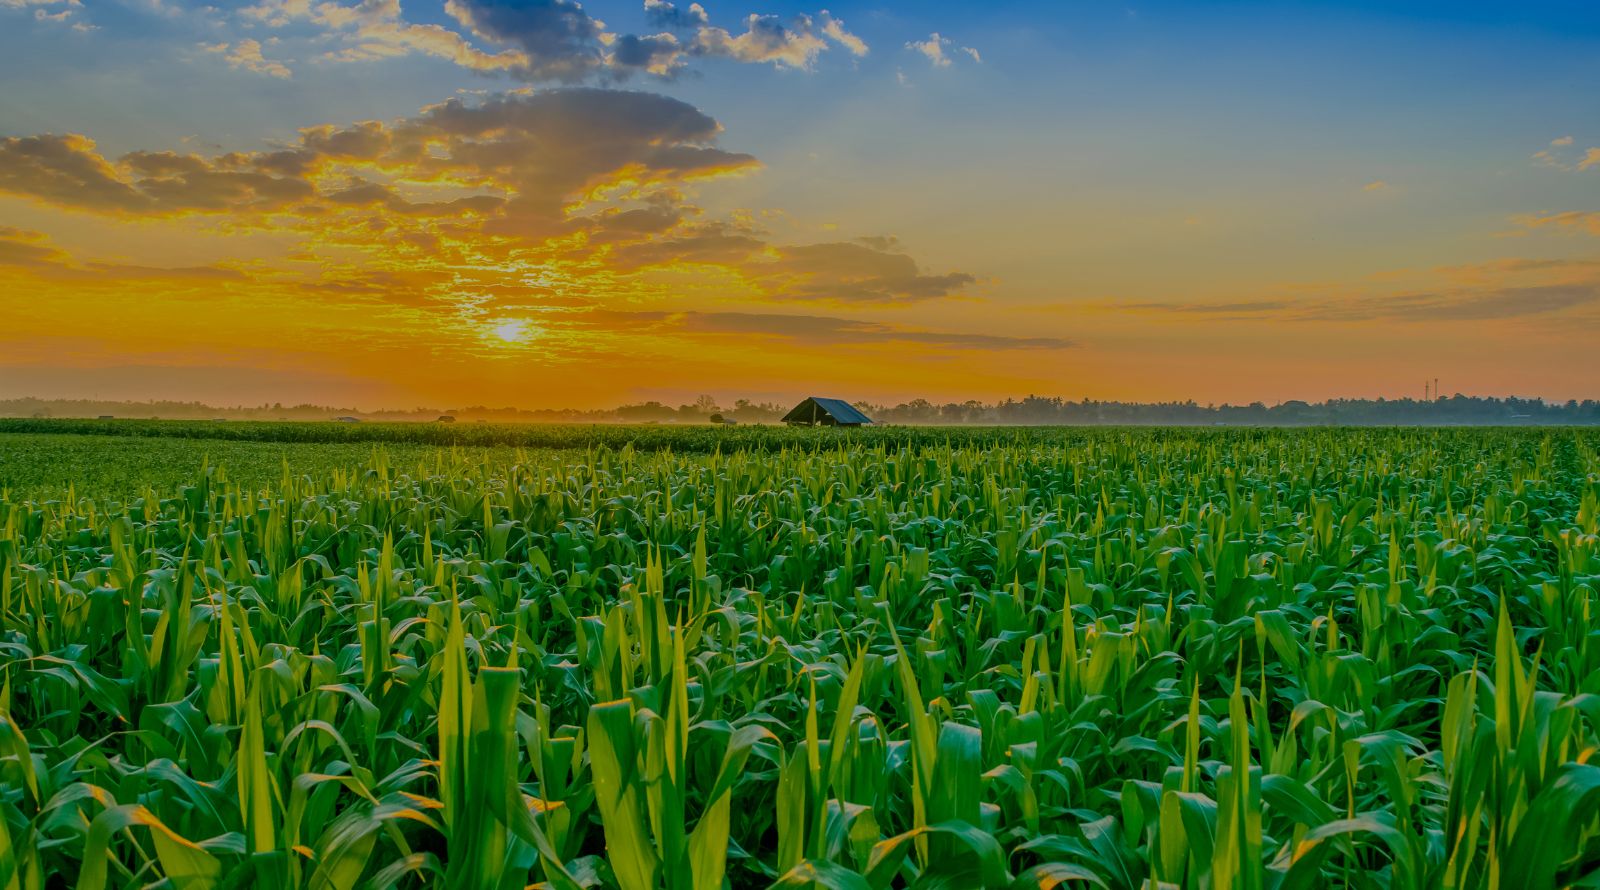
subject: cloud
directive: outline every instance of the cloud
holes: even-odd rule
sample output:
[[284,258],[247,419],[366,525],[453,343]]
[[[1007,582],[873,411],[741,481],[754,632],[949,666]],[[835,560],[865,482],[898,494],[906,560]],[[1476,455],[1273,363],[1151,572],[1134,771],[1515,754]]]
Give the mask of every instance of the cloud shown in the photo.
[[1135,303],[1116,307],[1125,311],[1177,315],[1203,315],[1234,320],[1271,320],[1277,322],[1360,322],[1383,321],[1427,323],[1436,322],[1503,320],[1556,313],[1584,305],[1600,303],[1600,281],[1580,281],[1567,283],[1516,286],[1506,285],[1444,291],[1305,300],[1271,300],[1202,304],[1168,303]]
[[99,154],[93,141],[84,136],[71,134],[60,136],[46,134],[32,137],[8,137],[0,140],[0,192],[29,197],[60,206],[109,212],[141,212],[151,208],[152,199],[124,180],[118,169]]
[[665,237],[631,243],[615,249],[610,256],[618,268],[633,270],[684,265],[719,266],[736,275],[769,300],[778,301],[883,304],[917,302],[960,295],[977,280],[965,272],[929,274],[920,269],[913,257],[903,252],[895,239],[875,238],[854,241],[776,246],[754,230],[716,222],[682,226]]
[[1551,141],[1548,148],[1536,152],[1532,157],[1536,165],[1570,172],[1580,172],[1600,168],[1600,147],[1592,147],[1582,150],[1574,150],[1575,141],[1572,136],[1563,136]]
[[292,73],[287,66],[280,62],[264,58],[261,43],[254,39],[244,39],[234,43],[201,44],[206,52],[222,54],[232,68],[246,70],[282,79],[289,79]]
[[953,47],[959,52],[967,55],[976,63],[981,63],[981,56],[976,49],[964,46],[956,47],[950,39],[943,36],[937,32],[932,32],[926,40],[908,42],[904,48],[921,53],[934,68],[949,67],[952,63],[952,58],[947,51]]
[[629,72],[641,71],[663,78],[671,77],[684,67],[681,44],[674,35],[665,33],[648,36],[625,35],[617,38],[611,43],[607,60],[611,71],[621,72],[623,77]]
[[912,344],[942,349],[987,351],[1056,350],[1074,347],[1073,341],[1054,337],[1027,337],[929,330],[866,320],[817,315],[744,312],[695,311],[680,312],[588,309],[551,315],[554,326],[571,325],[610,331],[619,330],[723,339],[738,338],[784,341],[813,346]]
[[50,244],[45,233],[0,225],[0,266],[28,267],[34,268],[65,263],[66,254]]
[[708,223],[679,226],[664,237],[634,242],[612,249],[610,259],[615,267],[628,271],[685,264],[694,265],[712,265],[741,268],[764,257],[769,246],[760,232],[718,221]]
[[531,80],[555,80],[570,82],[581,79],[606,64],[601,37],[606,34],[604,23],[588,15],[579,3],[568,0],[447,0],[446,11],[461,24],[482,39],[496,44],[517,46],[522,52],[523,62],[518,68],[519,75]]
[[867,44],[845,30],[841,22],[824,11],[816,18],[801,14],[786,23],[776,15],[750,14],[745,21],[745,30],[737,35],[718,27],[703,26],[696,34],[690,50],[693,55],[723,57],[745,62],[771,63],[781,67],[809,70],[819,55],[828,49],[830,41],[842,45],[854,55],[861,56],[868,52]]
[[1391,188],[1390,184],[1386,181],[1382,180],[1375,180],[1362,186],[1362,191],[1371,192],[1384,191]]
[[[93,141],[82,135],[15,137],[0,140],[0,191],[63,207],[109,214],[171,215],[228,213],[239,217],[284,211],[321,226],[341,207],[382,206],[394,216],[495,218],[491,228],[500,234],[544,235],[565,225],[567,205],[595,189],[625,183],[639,190],[757,167],[755,158],[714,146],[720,125],[687,103],[654,94],[583,88],[498,95],[473,104],[457,98],[424,109],[418,116],[389,123],[364,122],[342,127],[327,125],[304,129],[297,143],[274,150],[209,156],[165,152],[132,152],[114,160],[102,156]],[[414,193],[449,192],[445,200],[419,200],[402,195],[402,186]]]
[[836,44],[857,57],[866,55],[870,49],[861,38],[847,30],[843,22],[825,10],[814,16],[800,14],[787,21],[774,14],[752,14],[745,18],[743,31],[737,34],[711,24],[707,10],[697,2],[683,9],[668,0],[645,0],[647,19],[654,25],[689,34],[686,50],[689,55],[719,57],[754,63],[769,63],[788,68],[809,69],[820,54]]
[[1072,341],[1051,337],[1017,337],[998,335],[944,332],[905,328],[873,321],[853,320],[827,316],[724,312],[689,312],[679,317],[679,324],[686,331],[696,333],[774,337],[826,344],[881,343],[893,342],[910,343],[953,349],[992,350],[1037,350],[1069,348]]
[[1339,301],[1328,301],[1307,310],[1305,317],[1312,320],[1348,321],[1385,320],[1422,322],[1443,321],[1496,320],[1551,313],[1600,300],[1600,283],[1570,284],[1490,288],[1461,292],[1408,294],[1391,297],[1370,297]]
[[[590,300],[668,298],[684,280],[708,299],[779,303],[896,304],[963,296],[977,281],[970,272],[925,269],[892,237],[785,244],[753,224],[754,213],[706,219],[690,192],[719,177],[742,175],[760,167],[755,157],[718,146],[719,122],[685,102],[652,93],[578,87],[448,99],[402,119],[308,126],[291,142],[257,150],[214,154],[140,150],[107,157],[87,135],[45,135],[0,139],[0,193],[64,209],[139,221],[192,219],[214,233],[266,233],[300,239],[307,262],[287,270],[304,292],[421,306],[484,305],[520,296],[544,301],[581,295]],[[13,256],[39,256],[40,246],[17,243],[8,248]]]
[[238,13],[246,19],[262,23],[271,27],[283,27],[298,19],[310,19],[313,15],[313,0],[263,0],[255,5],[241,8]]
[[[826,9],[819,14],[823,34],[839,44],[854,55],[859,57],[869,54],[869,47],[861,38],[846,30],[841,20],[831,15]],[[976,59],[976,50],[971,51]]]
[[644,7],[648,19],[654,26],[678,29],[695,29],[709,24],[709,15],[700,3],[690,3],[688,7],[681,8],[666,0],[645,0]]
[[173,283],[182,282],[202,282],[243,281],[247,277],[236,269],[213,266],[179,267],[161,267],[93,261],[82,263],[52,243],[45,233],[0,225],[0,268],[7,267],[54,281],[70,281],[76,284],[95,284],[111,286],[138,281]]
[[330,36],[343,42],[343,47],[326,53],[325,59],[338,62],[367,61],[416,54],[441,58],[468,69],[483,72],[507,71],[528,67],[527,54],[513,50],[490,52],[478,48],[458,32],[437,24],[416,24],[405,21],[398,0],[363,0],[352,7],[330,0],[264,0],[258,4],[242,8],[238,14],[248,21],[279,29],[299,20],[310,21],[328,30]]
[[[445,11],[462,32],[440,24],[418,24],[405,20],[398,0],[363,0],[353,6],[331,0],[264,0],[239,12],[249,22],[278,27],[305,20],[321,26],[344,44],[323,56],[329,61],[352,62],[384,59],[416,53],[446,59],[474,71],[503,73],[531,82],[578,83],[588,81],[615,83],[639,74],[671,79],[694,57],[717,57],[808,70],[822,53],[836,44],[857,57],[868,52],[867,45],[825,10],[814,17],[801,14],[788,21],[769,15],[749,15],[740,34],[712,25],[706,9],[697,3],[681,8],[666,0],[649,0],[644,4],[647,20],[664,31],[654,34],[625,34],[611,31],[575,0],[446,0]],[[479,43],[501,48],[486,50]]]
[[1121,311],[1185,315],[1247,317],[1270,314],[1291,308],[1297,304],[1286,300],[1261,300],[1219,303],[1171,303],[1155,302],[1121,303],[1112,307]]
[[531,70],[527,54],[511,50],[493,53],[476,48],[461,34],[436,24],[412,24],[403,20],[398,0],[363,0],[357,6],[348,7],[332,2],[323,2],[313,8],[312,19],[336,31],[344,31],[355,46],[344,53],[334,53],[329,57],[335,60],[360,60],[386,57],[414,52],[447,60],[459,66],[481,72],[516,70]]
[[894,242],[882,239],[872,241],[838,242],[793,246],[780,248],[766,275],[771,284],[770,291],[777,299],[828,300],[843,302],[910,302],[952,296],[975,282],[975,277],[966,273],[924,274],[911,256],[898,251]]
[[1516,224],[1528,229],[1550,228],[1555,229],[1569,229],[1587,232],[1596,235],[1600,235],[1600,211],[1568,211],[1564,212],[1515,216],[1512,221]]
[[75,31],[82,32],[95,31],[97,27],[81,20],[77,15],[84,9],[81,0],[0,0],[0,10],[8,9],[22,11],[31,9],[35,21],[48,23],[67,24]]

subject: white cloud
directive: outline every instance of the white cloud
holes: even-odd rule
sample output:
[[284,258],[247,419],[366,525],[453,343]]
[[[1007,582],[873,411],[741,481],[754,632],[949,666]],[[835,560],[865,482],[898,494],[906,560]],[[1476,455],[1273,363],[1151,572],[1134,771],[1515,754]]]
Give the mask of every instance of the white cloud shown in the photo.
[[926,40],[907,42],[906,49],[915,51],[926,57],[932,66],[938,68],[950,67],[953,60],[948,51],[953,48],[957,51],[967,55],[976,63],[981,63],[981,56],[975,48],[963,46],[957,46],[949,39],[934,31]]
[[1585,149],[1575,149],[1575,138],[1569,135],[1551,140],[1548,148],[1539,151],[1531,156],[1536,165],[1565,171],[1584,171],[1600,168],[1600,147],[1592,147]]
[[222,54],[231,67],[282,79],[289,79],[293,73],[284,63],[274,60],[266,59],[263,54],[262,44],[254,39],[244,39],[234,43],[201,44],[205,52]]
[[[681,8],[669,0],[644,0],[644,9],[650,23],[668,30],[652,35],[618,34],[590,15],[574,0],[446,0],[445,11],[461,30],[442,24],[418,24],[405,20],[398,0],[362,0],[354,4],[332,0],[258,0],[238,13],[247,23],[278,27],[304,20],[321,26],[344,44],[323,55],[333,61],[360,61],[414,54],[436,56],[477,71],[503,71],[528,81],[578,82],[590,78],[613,81],[641,72],[661,77],[672,77],[694,56],[709,56],[808,70],[822,53],[837,45],[856,57],[868,53],[868,45],[826,10],[785,20],[773,15],[749,15],[739,33],[712,25],[706,9],[697,2]],[[0,0],[4,2],[37,2],[41,0]]]
[[307,19],[312,17],[312,0],[263,0],[256,5],[243,8],[239,11],[241,16],[274,27],[282,27],[297,19]]
[[0,0],[0,8],[16,10],[33,9],[33,19],[40,22],[71,23],[75,30],[94,30],[92,26],[77,21],[72,17],[83,8],[80,0]]

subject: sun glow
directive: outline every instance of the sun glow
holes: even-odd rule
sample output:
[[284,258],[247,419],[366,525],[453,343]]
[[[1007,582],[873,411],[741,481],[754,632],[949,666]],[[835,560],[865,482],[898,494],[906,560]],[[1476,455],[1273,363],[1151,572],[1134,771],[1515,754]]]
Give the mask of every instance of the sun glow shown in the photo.
[[499,321],[490,325],[487,330],[488,335],[494,339],[507,344],[517,344],[526,342],[531,338],[532,334],[527,321],[512,319]]

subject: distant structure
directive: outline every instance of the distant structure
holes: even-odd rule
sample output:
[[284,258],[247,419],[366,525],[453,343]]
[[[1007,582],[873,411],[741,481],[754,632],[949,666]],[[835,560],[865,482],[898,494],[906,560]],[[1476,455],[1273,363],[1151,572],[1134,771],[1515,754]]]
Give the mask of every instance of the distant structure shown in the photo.
[[847,426],[854,427],[872,423],[872,420],[847,402],[839,399],[809,397],[800,403],[783,417],[783,422],[790,425],[829,426]]
[[360,418],[352,416],[341,416],[334,419],[340,423],[359,423],[361,422]]
[[107,414],[105,415],[99,415],[98,418],[100,420],[110,420],[115,419],[114,415]]
[[436,420],[437,423],[456,423],[456,418],[452,415],[447,415],[440,415]]

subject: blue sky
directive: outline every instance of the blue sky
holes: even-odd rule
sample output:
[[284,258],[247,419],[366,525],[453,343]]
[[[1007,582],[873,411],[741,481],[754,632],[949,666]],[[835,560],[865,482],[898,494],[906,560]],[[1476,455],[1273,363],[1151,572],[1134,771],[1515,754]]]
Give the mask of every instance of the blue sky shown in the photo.
[[[587,192],[565,194],[561,220],[471,220],[487,234],[517,230],[525,242],[490,260],[442,252],[393,275],[490,266],[514,281],[560,281],[561,307],[524,295],[500,305],[439,290],[425,304],[443,314],[431,320],[395,300],[396,323],[472,332],[513,316],[550,335],[514,361],[551,376],[612,353],[562,340],[557,309],[579,301],[597,318],[655,319],[647,332],[618,327],[611,340],[659,356],[705,356],[707,317],[743,331],[754,313],[788,363],[727,347],[721,360],[690,363],[661,390],[694,392],[735,374],[759,393],[788,393],[819,318],[847,337],[878,369],[855,383],[877,398],[905,395],[991,396],[1017,389],[1114,397],[1284,398],[1410,392],[1410,378],[1440,367],[1472,391],[1579,397],[1600,388],[1600,372],[1582,366],[1586,337],[1600,325],[1600,164],[1585,153],[1600,145],[1600,11],[1594,4],[954,3],[707,4],[703,19],[686,4],[489,0],[397,4],[280,0],[212,7],[175,0],[0,0],[0,139],[81,133],[120,184],[147,193],[176,186],[139,169],[134,152],[178,152],[221,171],[227,155],[301,146],[304,127],[374,121],[393,129],[452,96],[467,105],[581,87],[602,106],[620,89],[687,104],[721,128],[693,140],[750,159],[702,173],[588,171]],[[138,219],[39,183],[39,169],[9,179],[0,167],[0,224],[60,248],[79,272],[96,264],[272,266],[323,250],[365,251],[345,235],[317,237],[314,204],[295,204],[292,220],[239,222],[240,207],[191,199]],[[596,214],[672,206],[678,222],[629,246],[584,233],[582,264],[550,227]],[[535,144],[511,168],[448,182],[514,196],[531,182],[564,181]],[[330,271],[281,265],[247,298],[286,312]],[[439,188],[388,160],[339,161],[338,180]],[[360,389],[390,397],[444,396],[471,376],[472,348],[438,383]],[[629,65],[616,41],[652,40],[666,78]],[[121,360],[169,364],[219,361],[214,353],[180,346]],[[1507,336],[1535,346],[1544,363],[1482,358]],[[738,261],[695,252],[711,231],[744,239]],[[441,222],[389,219],[379,225],[437,237]],[[781,44],[740,42],[756,14]],[[646,388],[620,379],[593,399],[630,397]],[[657,266],[617,265],[617,257],[649,254]],[[71,318],[68,300],[39,326]],[[1320,348],[1349,358],[1306,362]]]

